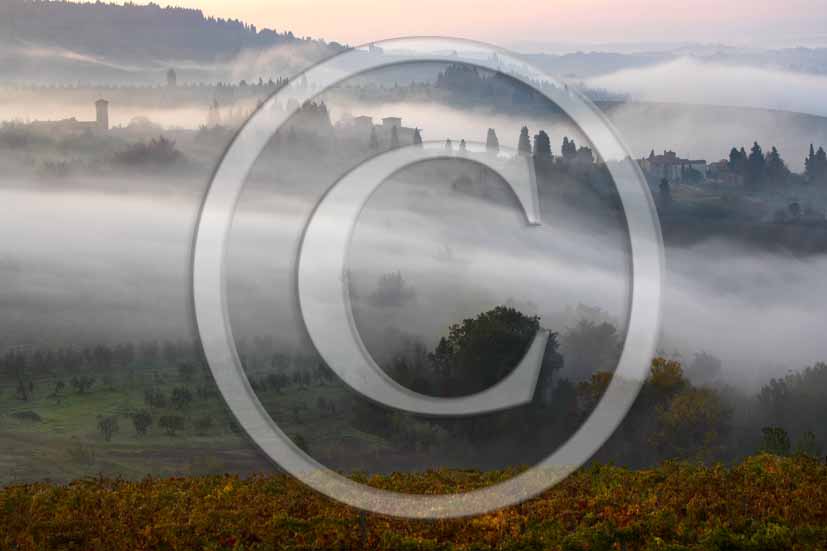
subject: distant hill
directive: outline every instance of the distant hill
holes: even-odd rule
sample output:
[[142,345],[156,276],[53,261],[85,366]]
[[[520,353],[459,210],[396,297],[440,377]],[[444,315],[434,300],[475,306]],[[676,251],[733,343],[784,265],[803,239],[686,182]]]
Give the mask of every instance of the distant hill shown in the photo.
[[577,52],[561,54],[536,53],[523,55],[526,59],[549,73],[569,78],[587,78],[622,70],[644,68],[685,58],[696,60],[700,62],[713,64],[754,67],[818,75],[827,75],[827,48],[796,48],[756,50],[722,46],[700,46],[626,53],[602,51]]
[[129,80],[134,73],[175,63],[205,66],[230,62],[241,53],[283,46],[303,49],[303,57],[323,58],[343,48],[339,43],[296,37],[292,32],[261,29],[238,20],[206,17],[201,10],[175,7],[162,7],[153,3],[147,5],[67,2],[48,0],[1,0],[0,5],[0,79],[42,80],[45,74],[58,81],[74,78]]

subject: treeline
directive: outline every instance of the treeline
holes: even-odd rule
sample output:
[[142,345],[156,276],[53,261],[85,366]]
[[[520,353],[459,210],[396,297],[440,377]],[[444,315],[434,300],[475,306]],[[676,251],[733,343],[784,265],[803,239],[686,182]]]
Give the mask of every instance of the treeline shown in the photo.
[[[497,456],[487,467],[534,463],[571,437],[597,405],[612,378],[622,340],[612,323],[583,321],[548,340],[533,401],[519,408],[466,418],[432,418],[403,413],[372,403],[350,390],[315,354],[280,352],[272,340],[260,338],[238,343],[240,357],[251,385],[261,399],[291,405],[278,421],[290,428],[298,445],[308,449],[308,442],[318,442],[313,426],[331,419],[342,420],[363,433],[374,435],[408,453],[425,453],[438,458],[474,451],[471,457]],[[820,457],[827,430],[819,420],[827,416],[827,364],[820,364],[767,383],[753,396],[715,382],[721,371],[720,361],[702,352],[688,365],[665,358],[654,359],[637,399],[618,429],[600,451],[595,459],[639,467],[675,458],[703,461],[734,461],[760,450],[780,455],[797,453]],[[135,437],[144,436],[153,427],[171,437],[183,432],[198,435],[241,431],[221,401],[197,342],[173,341],[50,350],[8,350],[0,359],[0,373],[22,406],[37,400],[82,400],[98,392],[140,392],[143,405],[115,413],[104,411],[94,423],[105,442],[121,431],[124,420],[130,424]],[[497,384],[518,364],[540,326],[540,319],[503,305],[453,325],[432,351],[414,338],[381,365],[401,385],[424,394],[445,397],[468,395]],[[30,421],[38,421],[37,406],[13,410]]]
[[[748,154],[744,147],[739,148],[733,147],[729,153],[728,170],[742,178],[745,186],[750,189],[759,190],[770,186],[787,184],[790,180],[791,172],[775,146],[765,153],[761,145],[755,141]],[[821,145],[816,152],[812,143],[804,163],[805,169],[803,175],[805,182],[815,184],[827,184],[827,154]]]
[[[88,372],[116,374],[132,370],[142,370],[151,371],[160,367],[177,369],[188,380],[195,371],[206,371],[206,362],[199,340],[154,341],[150,340],[137,343],[128,343],[79,347],[75,346],[48,348],[25,346],[9,347],[0,357],[0,375],[27,388],[39,378],[59,374],[71,376]],[[300,371],[317,369],[320,359],[315,355],[303,353],[286,353],[280,350],[271,339],[256,338],[251,340],[241,339],[237,345],[243,365],[252,372],[270,369],[276,371],[295,370]]]
[[[823,397],[827,395],[827,364],[820,364],[763,386],[758,394],[749,396],[716,382],[721,372],[721,362],[707,353],[698,353],[689,364],[661,357],[654,359],[636,401],[618,429],[597,455],[597,460],[641,467],[676,458],[700,461],[734,461],[760,451],[784,455],[794,453],[820,457],[827,430],[817,421],[827,414]],[[405,414],[359,399],[349,401],[355,427],[385,438],[408,450],[477,449],[480,456],[512,450],[504,464],[535,462],[573,435],[597,405],[612,379],[622,340],[612,323],[583,320],[560,335],[550,335],[533,401],[521,408],[468,418],[436,419]],[[431,352],[414,343],[383,367],[402,385],[430,396],[460,396],[477,392],[503,379],[523,356],[539,325],[539,319],[507,307],[499,307],[454,325]]]

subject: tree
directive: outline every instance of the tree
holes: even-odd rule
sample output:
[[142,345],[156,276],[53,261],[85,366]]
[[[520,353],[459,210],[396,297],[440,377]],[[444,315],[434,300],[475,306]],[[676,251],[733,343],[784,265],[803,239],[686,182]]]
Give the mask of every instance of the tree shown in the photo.
[[179,161],[182,157],[181,153],[176,147],[176,142],[161,135],[158,139],[154,138],[145,143],[141,142],[130,145],[128,148],[116,154],[115,159],[118,163],[129,165],[144,165],[148,164],[161,165],[169,165]]
[[518,153],[522,155],[531,155],[532,149],[530,141],[528,128],[524,125],[521,129],[518,141]]
[[648,381],[650,384],[666,393],[672,393],[685,387],[686,381],[683,376],[683,369],[680,363],[676,361],[663,358],[655,358],[651,363]]
[[538,317],[525,315],[513,308],[501,305],[474,318],[465,319],[462,323],[453,325],[449,329],[449,334],[442,352],[447,354],[441,360],[447,363],[447,371],[452,375],[447,389],[450,394],[463,395],[478,392],[492,386],[508,375],[526,353],[530,344],[540,327]]
[[816,151],[816,166],[818,174],[817,175],[819,178],[823,178],[825,173],[827,170],[827,152],[825,152],[823,147],[819,146],[818,151]]
[[413,145],[421,146],[423,142],[422,141],[421,133],[419,128],[415,128],[413,136]]
[[500,148],[499,141],[496,134],[495,130],[493,128],[489,128],[487,132],[486,143],[486,151],[494,154],[498,153]]
[[612,373],[608,371],[598,371],[591,374],[589,379],[585,381],[581,381],[577,386],[577,395],[580,406],[580,414],[588,414],[594,409],[602,397],[609,385],[612,379]]
[[114,434],[119,431],[119,424],[116,416],[105,416],[107,417],[98,416],[98,429],[104,437],[105,441],[109,442]]
[[789,175],[789,171],[786,165],[775,146],[773,146],[771,150],[767,155],[766,160],[766,170],[768,179],[773,183],[784,183]]
[[79,376],[74,376],[70,382],[73,388],[80,394],[84,394],[92,388],[96,381],[95,378],[87,375],[83,375]]
[[131,417],[132,422],[137,435],[142,436],[146,435],[149,428],[153,423],[153,419],[150,413],[145,410],[141,410],[132,414]]
[[819,457],[821,454],[821,450],[816,440],[815,434],[811,431],[805,431],[798,440],[796,446],[796,454],[805,455],[812,457]]
[[27,361],[25,355],[17,352],[10,352],[5,357],[3,361],[5,370],[15,381],[16,385],[16,389],[15,394],[17,399],[24,401],[28,401],[31,399],[30,382],[27,378]]
[[811,182],[824,181],[827,177],[827,152],[821,147],[814,153],[811,145],[810,154],[805,164],[805,168],[808,180]]
[[176,409],[180,410],[188,408],[192,400],[192,395],[188,388],[183,387],[179,387],[172,390],[171,401],[173,405]]
[[691,457],[696,456],[705,457],[719,449],[728,430],[728,421],[730,413],[717,393],[709,388],[687,388],[676,395],[664,406],[660,406],[656,409],[657,421],[657,428],[652,438],[653,443],[665,457]]
[[788,433],[783,428],[776,426],[762,428],[763,440],[763,444],[762,449],[764,452],[776,455],[789,455],[791,446]]
[[535,158],[547,159],[552,157],[551,156],[550,140],[548,134],[544,130],[540,130],[534,137],[534,154]]
[[751,186],[756,187],[760,186],[765,180],[767,171],[766,162],[761,146],[755,141],[747,160],[747,171],[748,181]]
[[742,155],[737,148],[733,147],[730,152],[729,157],[728,167],[731,172],[738,174],[743,174],[744,164],[745,159]]
[[171,436],[175,436],[177,432],[185,427],[185,420],[183,417],[175,415],[170,415],[168,416],[162,416],[159,421],[159,426],[164,429],[167,435]]
[[451,375],[451,358],[453,353],[450,342],[445,337],[441,337],[439,343],[433,352],[429,354],[429,360],[436,374],[441,378],[448,379]]
[[566,136],[563,140],[561,148],[561,155],[565,161],[571,161],[575,159],[577,152],[577,148],[574,140],[572,138],[571,140]]
[[809,149],[809,153],[805,160],[805,174],[809,182],[810,181],[814,181],[816,178],[816,174],[817,169],[816,165],[814,145],[811,142]]
[[589,165],[594,164],[595,161],[595,157],[592,149],[586,146],[582,146],[578,148],[575,157],[575,161],[580,164]]
[[152,408],[162,408],[166,407],[167,402],[166,395],[160,389],[156,388],[149,388],[144,390],[144,402]]

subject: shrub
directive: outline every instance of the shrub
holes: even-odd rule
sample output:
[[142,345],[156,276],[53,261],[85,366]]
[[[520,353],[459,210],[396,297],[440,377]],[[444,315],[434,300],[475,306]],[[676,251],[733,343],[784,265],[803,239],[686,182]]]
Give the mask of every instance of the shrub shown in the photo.
[[98,430],[103,435],[106,442],[111,441],[112,436],[119,431],[119,426],[117,416],[99,416],[98,421]]
[[780,427],[766,427],[762,429],[763,437],[763,451],[771,454],[784,456],[789,455],[791,447],[790,439],[786,431]]
[[79,376],[75,376],[71,379],[70,383],[75,390],[80,394],[84,394],[90,390],[94,385],[96,381],[95,378],[87,375],[83,375]]
[[35,412],[30,410],[26,410],[22,411],[14,412],[10,414],[13,418],[24,421],[37,422],[42,422],[41,416]]
[[193,399],[192,394],[186,387],[178,387],[173,390],[171,397],[171,401],[174,407],[180,410],[188,408]]
[[149,428],[153,423],[153,419],[150,413],[144,409],[131,415],[131,419],[137,435],[142,436],[146,434]]
[[[827,465],[806,458],[759,455],[731,467],[668,463],[654,469],[635,471],[609,466],[581,469],[551,489],[522,504],[474,517],[427,522],[366,514],[322,496],[288,475],[151,478],[141,481],[90,479],[68,485],[44,483],[0,488],[0,548],[33,551],[39,549],[101,549],[120,551],[139,549],[243,549],[247,551],[286,549],[309,551],[349,550],[538,551],[547,549],[653,551],[725,550],[763,551],[825,548],[827,533]],[[355,478],[379,489],[414,494],[448,494],[483,487],[514,476],[514,471],[489,472],[438,470],[421,473],[398,473]],[[221,468],[197,462],[198,470]]]
[[177,432],[185,427],[185,420],[183,417],[175,415],[169,415],[167,416],[162,416],[159,421],[158,426],[165,430],[166,434],[170,436],[175,436]]
[[166,407],[167,401],[166,396],[160,389],[154,388],[150,388],[145,390],[144,395],[144,400],[146,404],[152,408],[162,408]]
[[175,142],[164,137],[160,136],[159,138],[150,140],[149,142],[141,142],[130,145],[128,148],[120,152],[115,155],[115,161],[120,164],[129,165],[170,165],[179,161],[182,157],[181,152],[175,147]]

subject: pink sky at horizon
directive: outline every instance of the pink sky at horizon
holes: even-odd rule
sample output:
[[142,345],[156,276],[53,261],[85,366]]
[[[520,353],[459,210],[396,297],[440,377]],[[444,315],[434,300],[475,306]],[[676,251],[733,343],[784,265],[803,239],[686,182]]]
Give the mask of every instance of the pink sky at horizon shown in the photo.
[[598,44],[612,42],[713,42],[744,46],[773,45],[769,42],[808,45],[817,35],[827,43],[823,29],[827,26],[827,3],[823,0],[787,0],[783,5],[771,0],[678,0],[667,6],[662,0],[561,0],[554,2],[531,0],[512,0],[508,2],[489,0],[352,0],[347,2],[333,0],[154,0],[161,5],[168,4],[202,9],[207,15],[244,20],[257,26],[293,31],[296,35],[317,37],[356,45],[380,39],[408,35],[436,35],[455,36],[497,43],[508,47],[560,43]]

